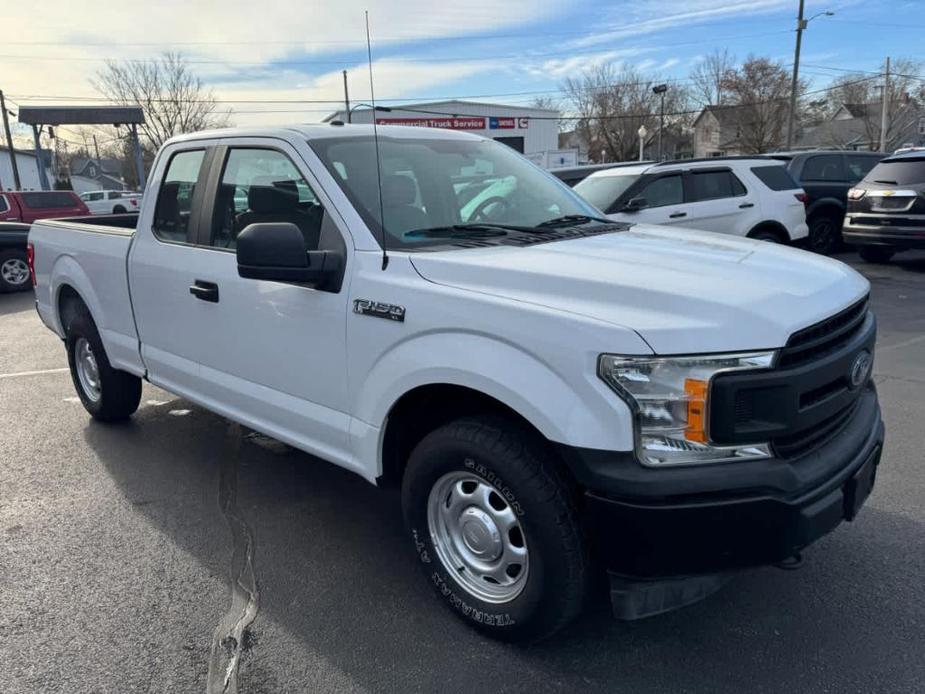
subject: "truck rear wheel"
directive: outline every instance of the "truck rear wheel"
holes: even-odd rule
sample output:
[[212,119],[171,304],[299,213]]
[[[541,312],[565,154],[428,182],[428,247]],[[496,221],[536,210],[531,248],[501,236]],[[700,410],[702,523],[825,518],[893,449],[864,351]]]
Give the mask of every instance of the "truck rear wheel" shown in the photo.
[[87,310],[82,306],[74,312],[66,330],[66,345],[71,376],[78,395],[86,410],[96,419],[103,421],[115,421],[125,419],[136,411],[140,401],[142,385],[140,377],[112,368],[105,352],[97,329]]
[[440,599],[463,620],[494,637],[512,641],[537,641],[552,634],[580,614],[588,587],[589,567],[588,547],[577,516],[575,492],[540,438],[511,420],[484,417],[457,420],[430,433],[413,450],[403,479],[402,500],[406,525],[425,575]]

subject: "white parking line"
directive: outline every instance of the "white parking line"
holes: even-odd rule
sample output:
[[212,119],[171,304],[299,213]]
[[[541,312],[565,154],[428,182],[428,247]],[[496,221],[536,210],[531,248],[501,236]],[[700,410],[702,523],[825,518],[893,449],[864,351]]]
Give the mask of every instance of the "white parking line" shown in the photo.
[[23,377],[68,372],[69,368],[56,368],[54,369],[50,369],[30,371],[19,372],[4,374],[0,374],[0,379]]

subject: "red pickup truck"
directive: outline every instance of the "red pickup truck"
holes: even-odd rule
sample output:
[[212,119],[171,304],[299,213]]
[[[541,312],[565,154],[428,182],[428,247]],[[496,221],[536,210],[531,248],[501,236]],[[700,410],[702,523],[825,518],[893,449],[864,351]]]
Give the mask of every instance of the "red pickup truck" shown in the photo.
[[0,221],[31,223],[39,219],[89,215],[89,210],[84,202],[72,191],[33,191],[29,192],[7,191],[0,191]]

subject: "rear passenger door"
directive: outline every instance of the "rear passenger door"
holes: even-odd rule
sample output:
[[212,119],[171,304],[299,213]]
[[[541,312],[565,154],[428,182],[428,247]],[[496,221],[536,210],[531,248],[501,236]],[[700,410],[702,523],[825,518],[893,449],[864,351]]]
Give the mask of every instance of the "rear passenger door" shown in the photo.
[[196,249],[194,242],[198,233],[199,218],[195,211],[201,210],[207,174],[215,148],[205,143],[189,143],[184,146],[174,146],[164,151],[150,180],[160,182],[158,189],[150,193],[153,204],[146,206],[141,216],[131,248],[129,262],[129,281],[133,308],[141,345],[141,353],[151,381],[173,392],[191,397],[201,390],[199,363],[203,353],[202,344],[207,338],[200,330],[202,307],[190,294],[190,287],[202,273],[207,254]]
[[760,208],[756,191],[750,191],[728,166],[720,168],[694,169],[685,174],[686,203],[685,208],[687,215],[683,226],[696,229],[745,236],[758,220]]
[[201,341],[202,396],[218,411],[247,423],[264,432],[340,463],[347,458],[346,344],[347,284],[323,290],[300,284],[240,278],[237,270],[236,237],[252,223],[294,223],[303,234],[307,250],[335,250],[349,263],[345,235],[330,212],[331,206],[293,147],[280,140],[235,139],[224,140],[213,161],[195,252],[203,257],[200,271],[193,280],[200,285],[215,288],[210,298],[187,296],[197,315],[196,331]]

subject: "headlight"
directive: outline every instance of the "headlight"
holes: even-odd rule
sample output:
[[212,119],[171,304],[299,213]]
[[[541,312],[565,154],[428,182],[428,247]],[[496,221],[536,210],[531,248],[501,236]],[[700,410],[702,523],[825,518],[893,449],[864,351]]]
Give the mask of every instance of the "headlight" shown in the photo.
[[848,199],[853,200],[859,200],[863,198],[866,193],[866,189],[853,188],[848,191],[847,195]]
[[710,443],[707,422],[711,379],[720,372],[769,368],[774,363],[775,351],[734,354],[660,358],[652,357],[630,357],[603,354],[599,359],[599,376],[626,400],[636,414],[636,453],[641,463],[652,466],[723,462],[766,458],[772,456],[766,442],[742,446],[718,446]]

